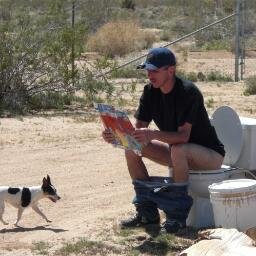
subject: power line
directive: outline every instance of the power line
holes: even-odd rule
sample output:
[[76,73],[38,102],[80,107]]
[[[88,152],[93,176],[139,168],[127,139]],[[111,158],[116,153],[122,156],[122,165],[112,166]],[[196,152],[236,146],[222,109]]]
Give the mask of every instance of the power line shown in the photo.
[[[177,39],[169,43],[162,46],[163,47],[167,47],[178,42],[183,40],[193,35],[217,24],[227,20],[231,18],[237,14],[238,13],[234,13],[232,14],[227,16],[221,19],[209,24],[198,29]],[[147,56],[147,54],[145,54],[138,57],[117,67],[102,74],[94,76],[96,77],[94,78],[99,78],[105,76],[110,73],[114,71],[124,67],[143,58]]]

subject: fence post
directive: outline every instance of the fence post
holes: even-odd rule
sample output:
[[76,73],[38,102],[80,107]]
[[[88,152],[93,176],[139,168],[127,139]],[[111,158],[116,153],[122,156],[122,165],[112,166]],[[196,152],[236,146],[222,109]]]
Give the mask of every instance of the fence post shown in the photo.
[[241,80],[245,79],[244,78],[245,68],[245,32],[246,14],[246,8],[245,1],[247,0],[242,0],[241,5],[241,20],[240,24],[241,34],[241,53],[240,68],[240,72]]
[[235,62],[235,82],[238,82],[239,80],[239,67],[240,49],[240,0],[236,0],[236,11],[235,28]]
[[74,89],[74,85],[75,81],[74,81],[75,65],[75,60],[74,43],[74,31],[75,15],[75,0],[73,0],[72,5],[72,46],[71,53],[72,69],[72,89]]

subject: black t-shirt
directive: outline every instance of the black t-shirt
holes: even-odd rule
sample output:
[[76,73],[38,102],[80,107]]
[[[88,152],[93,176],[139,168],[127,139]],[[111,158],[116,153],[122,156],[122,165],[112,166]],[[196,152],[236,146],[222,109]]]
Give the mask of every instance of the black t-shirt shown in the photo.
[[215,129],[211,124],[206,110],[204,104],[203,96],[197,87],[192,82],[180,79],[181,78],[176,77],[176,81],[173,90],[167,94],[163,94],[159,88],[154,88],[151,84],[147,84],[144,88],[144,90],[140,100],[139,106],[135,114],[135,118],[141,121],[149,122],[154,121],[160,131],[177,131],[179,126],[181,126],[186,122],[192,124],[192,128],[189,140],[189,143],[195,143],[212,149],[224,156],[225,152],[223,144],[218,139]]

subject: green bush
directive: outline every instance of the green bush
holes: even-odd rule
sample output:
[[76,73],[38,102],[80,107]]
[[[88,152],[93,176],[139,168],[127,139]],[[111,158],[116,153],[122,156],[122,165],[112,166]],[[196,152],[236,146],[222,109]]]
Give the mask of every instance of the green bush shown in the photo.
[[222,74],[221,72],[217,71],[212,71],[208,73],[204,74],[201,72],[195,73],[197,72],[189,72],[187,73],[183,70],[178,70],[177,73],[177,75],[187,80],[194,81],[192,82],[203,81],[214,81],[225,82],[229,82],[233,81],[232,77],[230,75]]
[[[83,73],[83,77],[79,82],[77,86],[77,90],[82,90],[84,93],[86,97],[86,104],[91,106],[92,104],[93,106],[93,102],[99,102],[101,101],[103,96],[107,99],[111,99],[114,91],[115,91],[115,89],[112,83],[108,82],[108,81],[103,75],[102,79],[97,79],[90,70],[84,68]],[[98,66],[102,65],[110,65],[107,63],[101,63],[105,61],[102,61],[102,62],[98,64]]]
[[208,99],[205,101],[205,103],[207,108],[213,108],[214,107],[214,103],[215,103],[213,98],[212,97]]
[[186,72],[179,70],[177,73],[178,76],[183,78],[184,79],[189,80],[193,82],[197,82],[198,81],[197,74],[198,73],[192,72],[186,73]]
[[61,110],[65,108],[65,106],[71,105],[72,101],[74,100],[74,96],[72,94],[53,92],[47,92],[45,93],[39,93],[29,98],[29,103],[30,109],[36,110],[45,109],[57,109]]
[[146,78],[146,72],[143,70],[138,70],[134,67],[126,67],[128,68],[123,68],[117,69],[112,72],[112,77],[115,78],[138,78],[136,79],[142,78]]
[[124,8],[134,10],[135,8],[135,4],[133,0],[123,0],[121,4],[121,7]]
[[[72,66],[72,60],[80,55],[85,34],[86,29],[78,23],[71,29],[69,18],[65,8],[64,1],[47,2],[43,15],[35,15],[39,13],[30,6],[23,6],[19,8],[15,5],[11,5],[11,19],[0,23],[0,105],[6,109],[13,111],[22,112],[30,107],[30,103],[34,101],[33,97],[50,92],[69,92],[75,90],[74,86],[78,78],[78,70],[76,65]],[[74,48],[74,54],[72,54],[72,48]],[[51,30],[49,23],[53,27]]]
[[206,75],[206,80],[209,81],[216,81],[225,82],[229,82],[233,81],[232,77],[229,75],[223,74],[219,71],[212,71],[207,74]]
[[224,40],[225,39],[221,40],[212,40],[208,42],[206,42],[202,45],[201,49],[206,51],[211,50],[226,50],[230,51],[231,49],[231,42],[228,40]]
[[256,95],[256,75],[252,76],[251,76],[246,79],[245,80],[245,85],[246,87],[244,91],[244,95]]
[[171,32],[167,30],[163,30],[160,34],[160,39],[163,41],[170,41],[171,39]]

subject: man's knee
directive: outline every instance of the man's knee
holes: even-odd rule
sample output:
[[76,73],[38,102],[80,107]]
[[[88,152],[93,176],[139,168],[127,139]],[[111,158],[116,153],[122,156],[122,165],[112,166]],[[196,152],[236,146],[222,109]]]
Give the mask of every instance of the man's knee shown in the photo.
[[141,156],[140,156],[133,151],[131,150],[125,150],[125,156],[127,161],[133,161],[140,160],[141,158]]
[[188,144],[173,144],[171,148],[171,158],[174,159],[178,157],[183,156],[187,154],[187,147],[186,145]]

